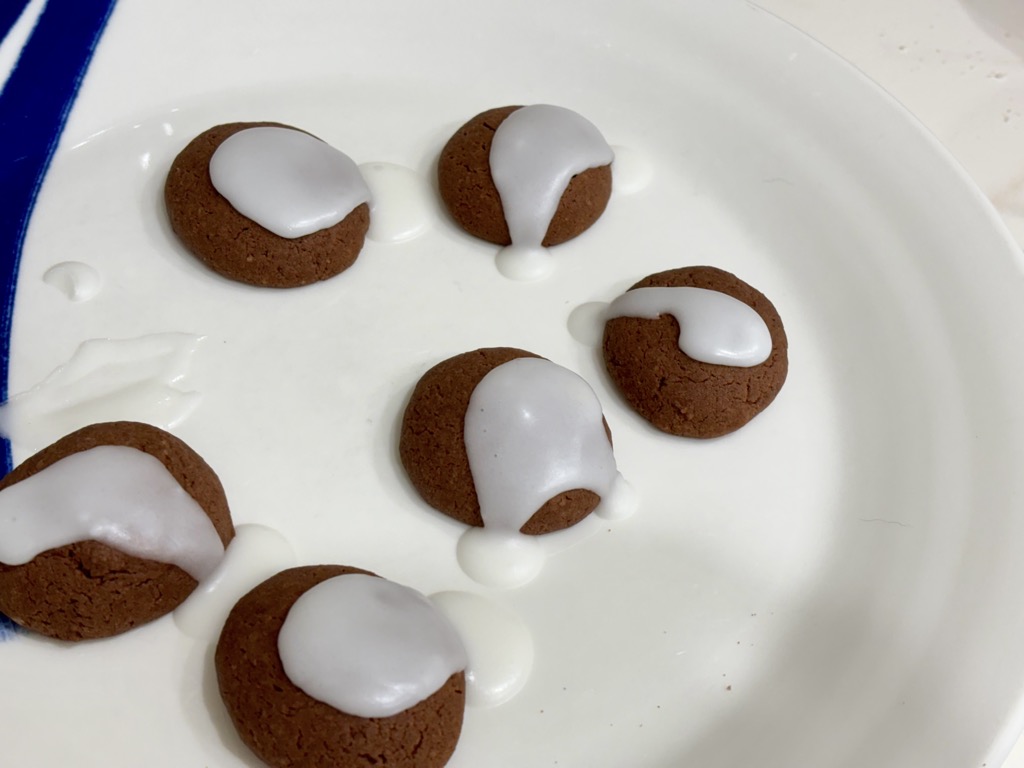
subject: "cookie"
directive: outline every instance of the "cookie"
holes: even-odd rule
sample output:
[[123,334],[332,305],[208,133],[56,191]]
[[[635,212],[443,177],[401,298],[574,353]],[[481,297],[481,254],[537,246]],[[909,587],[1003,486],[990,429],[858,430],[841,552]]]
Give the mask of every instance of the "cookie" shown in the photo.
[[[516,348],[485,348],[461,354],[439,363],[424,374],[416,385],[404,413],[399,446],[401,462],[413,486],[431,507],[469,526],[484,526],[484,518],[465,440],[467,413],[473,394],[484,377],[503,364],[523,358],[543,359],[532,353]],[[601,501],[601,496],[593,490],[583,487],[566,489],[539,503],[518,530],[527,535],[540,535],[572,526],[592,512]],[[611,435],[603,418],[598,415],[602,439],[610,447]]]
[[[438,162],[438,181],[441,198],[454,220],[471,235],[499,245],[554,246],[576,237],[594,224],[606,208],[612,189],[611,150],[590,123],[564,109],[541,105],[525,109],[559,110],[554,115],[564,117],[565,113],[586,124],[586,137],[594,139],[598,165],[575,172],[555,202],[558,207],[544,218],[533,218],[518,210],[526,206],[517,203],[511,192],[500,193],[492,169],[492,147],[497,130],[513,113],[524,109],[520,106],[509,106],[487,110],[471,119],[452,136],[443,149]],[[538,146],[533,154],[546,164],[533,174],[552,176],[562,173],[571,157],[552,158],[554,152],[543,146]],[[523,233],[519,238],[510,233],[509,223],[516,217],[523,222],[517,229]],[[520,170],[524,164],[520,158],[511,158],[511,163]],[[536,229],[535,242],[522,241],[535,236],[526,232],[531,226]],[[539,143],[534,135],[524,138]],[[537,185],[532,185],[521,192],[527,193]]]
[[[652,318],[629,316],[610,317],[604,326],[603,355],[608,373],[627,402],[644,418],[660,430],[675,435],[698,438],[717,437],[739,429],[771,404],[785,382],[788,368],[787,340],[782,321],[774,306],[763,294],[732,274],[713,267],[696,266],[671,270],[648,276],[629,289],[677,287],[693,287],[723,294],[738,301],[755,312],[754,322],[745,332],[759,334],[766,359],[753,365],[722,364],[694,358],[680,350],[680,322],[671,314],[664,312]],[[695,314],[691,330],[701,328],[703,333],[713,335],[716,329]]]
[[[164,191],[165,204],[171,227],[183,244],[206,265],[226,278],[255,286],[285,288],[302,286],[331,278],[352,265],[362,249],[370,218],[368,203],[360,202],[336,224],[320,206],[326,206],[324,188],[333,193],[351,192],[368,200],[368,192],[357,170],[352,178],[340,175],[356,168],[349,159],[322,143],[312,145],[312,149],[326,154],[305,160],[301,153],[310,151],[310,134],[276,122],[227,123],[212,128],[193,139],[174,160],[166,180]],[[232,181],[242,192],[259,190],[244,201],[244,210],[285,218],[263,226],[239,210],[217,188],[211,175],[211,159],[226,140],[243,131],[256,140],[260,134],[249,134],[247,129],[270,129],[295,131],[296,137],[283,137],[298,141],[298,159],[282,168],[274,166],[276,182],[268,188],[291,190],[280,205],[246,175],[245,151],[266,157],[270,152],[259,152],[259,146],[238,149],[230,156],[225,151],[222,187]],[[282,236],[267,227],[306,231],[295,223],[303,220],[328,225],[300,236]],[[322,171],[325,161],[338,164],[338,171],[325,178]],[[301,174],[295,168],[311,165],[317,170],[303,167]],[[270,132],[271,139],[281,134]]]
[[[111,636],[156,619],[177,607],[198,585],[197,577],[212,569],[235,534],[225,494],[217,475],[197,453],[175,436],[150,425],[132,422],[111,422],[88,426],[68,435],[23,462],[0,482],[0,530],[4,530],[0,553],[13,546],[43,545],[22,537],[16,518],[31,516],[37,522],[58,508],[70,509],[70,503],[55,490],[61,482],[67,494],[84,503],[97,485],[87,481],[91,476],[120,489],[114,494],[104,489],[91,510],[107,523],[118,522],[113,538],[128,530],[133,536],[128,545],[104,543],[96,539],[63,541],[66,531],[56,523],[44,530],[62,541],[21,564],[0,564],[0,611],[24,627],[61,640],[79,640]],[[161,538],[154,542],[143,542],[122,514],[145,520],[132,507],[115,503],[130,494],[155,509]],[[179,543],[173,540],[182,531],[199,533]],[[144,551],[151,556],[126,553],[125,548]],[[190,514],[203,515],[202,519],[191,519]]]
[[[348,585],[340,583],[352,578],[380,580],[380,588],[391,583],[359,569],[334,564],[294,568],[278,573],[242,597],[229,614],[215,650],[215,664],[220,693],[229,714],[243,742],[267,765],[294,768],[364,768],[371,765],[385,765],[391,768],[436,768],[447,764],[461,732],[465,700],[464,671],[452,672],[434,691],[413,705],[389,716],[365,717],[351,714],[307,693],[290,678],[281,656],[288,658],[288,643],[310,633],[307,624],[298,624],[294,631],[289,625],[308,617],[308,609],[298,616],[297,601],[311,596],[313,588]],[[349,643],[329,643],[330,655],[342,656],[342,662],[352,662],[358,671],[366,668]],[[342,673],[333,671],[311,676],[318,682],[335,683]],[[336,613],[343,624],[350,616],[341,608]],[[419,642],[424,632],[406,633]],[[390,639],[382,638],[379,647],[390,647]],[[300,659],[306,655],[301,649],[293,650]],[[374,684],[372,679],[348,685]]]

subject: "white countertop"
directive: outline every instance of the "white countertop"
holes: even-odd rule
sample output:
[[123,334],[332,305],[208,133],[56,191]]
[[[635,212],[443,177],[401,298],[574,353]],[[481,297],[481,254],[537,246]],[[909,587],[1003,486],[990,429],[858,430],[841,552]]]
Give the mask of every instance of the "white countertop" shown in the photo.
[[[994,205],[1019,244],[1024,244],[1024,3],[1019,0],[784,0],[755,0],[757,4],[795,25],[846,59],[904,104],[952,153]],[[1019,740],[1003,768],[1024,768],[1024,739]]]

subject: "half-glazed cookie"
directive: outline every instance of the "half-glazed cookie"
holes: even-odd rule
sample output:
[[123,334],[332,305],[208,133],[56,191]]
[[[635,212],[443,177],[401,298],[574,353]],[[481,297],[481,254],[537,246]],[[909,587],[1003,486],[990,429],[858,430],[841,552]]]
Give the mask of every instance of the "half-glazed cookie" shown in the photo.
[[510,528],[529,535],[544,534],[574,525],[595,509],[618,475],[611,449],[611,438],[596,397],[587,384],[574,373],[532,353],[516,348],[484,348],[452,357],[431,368],[419,379],[404,413],[399,448],[402,463],[415,488],[430,506],[468,525]]
[[64,641],[112,636],[157,618],[176,608],[219,563],[235,532],[220,479],[204,460],[181,440],[154,426],[133,422],[111,422],[88,426],[68,435],[26,460],[0,482],[0,611],[24,627]]
[[[477,115],[456,131],[442,150],[437,168],[440,194],[453,219],[470,234],[497,245],[512,246],[509,256],[527,262],[541,250],[578,236],[596,222],[606,208],[612,190],[612,150],[593,124],[569,109],[548,105],[498,107]],[[525,278],[538,277],[525,267],[518,274],[504,270],[509,276]]]

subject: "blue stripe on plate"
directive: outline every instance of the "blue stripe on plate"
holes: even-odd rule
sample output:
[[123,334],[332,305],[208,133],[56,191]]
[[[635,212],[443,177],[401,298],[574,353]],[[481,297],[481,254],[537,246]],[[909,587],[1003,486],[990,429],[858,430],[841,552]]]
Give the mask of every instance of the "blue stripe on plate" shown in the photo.
[[[40,188],[85,73],[116,0],[48,0],[0,96],[0,200],[0,295],[3,303],[0,307],[0,401],[7,400],[10,360],[10,342],[18,268],[27,225]],[[0,26],[12,18],[4,29],[5,35],[26,4],[1,2],[0,19]],[[0,445],[0,458],[6,472],[12,468],[11,446],[5,438]],[[0,615],[0,640],[11,637],[14,625]]]
[[0,7],[0,40],[4,39],[10,31],[29,3],[29,0],[22,0],[19,2],[15,0],[6,0]]

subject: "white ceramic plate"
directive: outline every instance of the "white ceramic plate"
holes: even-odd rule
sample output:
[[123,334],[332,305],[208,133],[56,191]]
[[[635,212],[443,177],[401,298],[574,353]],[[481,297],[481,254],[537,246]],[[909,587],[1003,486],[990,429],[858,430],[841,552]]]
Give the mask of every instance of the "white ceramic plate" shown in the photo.
[[[526,690],[501,708],[469,710],[453,766],[932,766],[997,765],[1013,740],[1024,669],[1023,563],[1017,555],[1024,534],[1022,276],[1015,249],[982,197],[944,151],[897,104],[821,47],[749,3],[717,0],[671,4],[387,2],[358,4],[143,3],[121,0],[105,33],[41,194],[25,244],[13,337],[11,392],[26,390],[68,359],[82,341],[175,331],[203,335],[183,388],[200,392],[200,406],[174,430],[202,453],[223,479],[237,522],[272,526],[294,547],[297,561],[358,564],[427,592],[456,588],[478,592],[514,609],[533,632],[537,659]],[[557,272],[541,284],[514,284],[496,273],[491,247],[462,235],[437,213],[429,232],[405,244],[369,243],[355,268],[323,285],[287,292],[262,291],[222,281],[195,263],[170,235],[159,204],[163,174],[190,137],[217,122],[271,119],[305,127],[362,162],[388,160],[429,176],[438,149],[457,124],[491,105],[560,103],[588,115],[613,143],[652,163],[651,183],[634,194],[617,194],[597,227],[557,251]],[[641,495],[640,510],[552,558],[536,582],[506,594],[482,590],[460,573],[453,554],[459,527],[427,512],[408,487],[395,460],[395,426],[419,373],[452,353],[493,345],[523,346],[580,372],[602,397],[622,470]],[[257,764],[226,726],[210,670],[210,640],[188,638],[170,618],[119,638],[70,648],[24,636],[1,646],[3,761],[12,765],[241,766]],[[569,335],[568,315],[583,303],[608,300],[647,273],[699,262],[732,270],[774,300],[790,336],[790,378],[775,404],[738,434],[703,444],[669,439],[642,424],[612,391],[593,350]],[[48,266],[71,259],[90,264],[103,276],[103,290],[92,300],[75,304],[41,279]],[[41,446],[22,444],[16,460]]]

